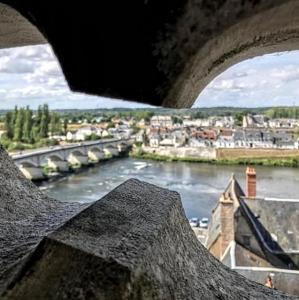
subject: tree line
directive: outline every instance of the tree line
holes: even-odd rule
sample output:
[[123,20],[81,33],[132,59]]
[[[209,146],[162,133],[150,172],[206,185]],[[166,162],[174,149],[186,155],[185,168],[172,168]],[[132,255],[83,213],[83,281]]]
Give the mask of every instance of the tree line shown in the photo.
[[60,115],[55,112],[50,112],[47,104],[42,105],[44,106],[39,106],[35,115],[28,105],[26,108],[19,108],[16,106],[14,110],[6,113],[4,119],[4,124],[6,132],[6,138],[13,141],[18,142],[22,142],[32,144],[49,137],[49,133],[52,135],[57,134],[61,134],[62,130],[66,131],[67,122],[61,123]]
[[273,108],[269,109],[266,113],[266,116],[270,118],[286,118],[295,119],[299,119],[299,108],[297,107],[290,107],[288,108]]

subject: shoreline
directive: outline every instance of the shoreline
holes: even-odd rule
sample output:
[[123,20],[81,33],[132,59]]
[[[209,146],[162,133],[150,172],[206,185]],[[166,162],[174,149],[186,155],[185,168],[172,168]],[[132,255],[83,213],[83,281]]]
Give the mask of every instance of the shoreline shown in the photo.
[[218,165],[255,165],[273,167],[282,167],[299,168],[299,157],[280,157],[282,158],[274,157],[249,158],[243,159],[211,159],[196,157],[187,157],[169,156],[150,153],[131,151],[129,156],[133,158],[146,159],[158,161],[179,162],[183,162],[204,163]]

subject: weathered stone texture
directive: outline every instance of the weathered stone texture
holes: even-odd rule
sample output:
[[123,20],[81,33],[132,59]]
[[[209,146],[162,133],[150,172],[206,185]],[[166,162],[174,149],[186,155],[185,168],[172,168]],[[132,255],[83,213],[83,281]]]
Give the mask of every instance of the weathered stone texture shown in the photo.
[[3,299],[120,299],[296,299],[250,281],[225,267],[209,253],[197,240],[184,214],[179,195],[177,193],[135,180],[129,180],[70,220],[43,240],[32,255],[27,259],[22,269],[10,284],[10,289],[4,294]]
[[0,145],[0,294],[8,277],[8,270],[32,250],[41,239],[75,214],[82,210],[84,206],[77,204],[71,204],[63,203],[45,196],[35,185],[24,177],[4,149]]

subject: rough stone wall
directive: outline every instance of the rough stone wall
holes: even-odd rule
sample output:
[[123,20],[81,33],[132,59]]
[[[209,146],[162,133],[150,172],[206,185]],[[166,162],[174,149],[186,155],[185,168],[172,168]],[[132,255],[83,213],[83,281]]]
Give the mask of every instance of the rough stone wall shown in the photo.
[[7,271],[21,259],[33,250],[37,243],[47,234],[51,232],[75,214],[83,209],[83,205],[73,204],[66,204],[50,198],[44,194],[31,182],[25,178],[3,148],[0,145],[0,293],[9,275]]
[[152,153],[163,156],[176,157],[182,158],[186,157],[193,158],[212,159],[216,159],[216,150],[215,148],[203,147],[198,147],[194,148],[188,147],[177,147],[179,148],[171,147],[161,147],[157,148],[151,147],[142,147],[142,150],[146,153]]
[[220,148],[222,149],[217,149],[217,159],[236,159],[249,158],[247,157],[254,158],[283,158],[294,157],[299,156],[299,150],[293,149],[295,150],[287,149],[258,149],[242,148],[228,149]]
[[5,48],[9,48],[18,46],[22,46],[40,44],[47,42],[45,39],[37,28],[31,24],[28,20],[15,10],[6,5],[0,3],[0,49]]
[[81,212],[43,240],[32,254],[23,263],[20,270],[10,282],[9,287],[2,296],[3,299],[45,299],[116,299],[220,299],[296,299],[248,280],[225,267],[204,248],[196,238],[185,216],[178,193],[135,180],[129,180],[115,189],[102,199]]

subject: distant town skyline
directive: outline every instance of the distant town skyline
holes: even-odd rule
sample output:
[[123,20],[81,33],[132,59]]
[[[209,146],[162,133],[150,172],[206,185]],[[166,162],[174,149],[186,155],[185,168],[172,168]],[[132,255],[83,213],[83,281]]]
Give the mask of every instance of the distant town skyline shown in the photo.
[[[0,50],[0,109],[12,109],[15,105],[22,106],[30,105],[34,110],[40,104],[48,103],[51,109],[83,109],[118,108],[122,107],[135,108],[150,107],[149,105],[76,93],[70,91],[55,55],[49,45],[38,45]],[[299,51],[293,51],[266,55],[247,60],[233,66],[217,77],[209,84],[199,96],[193,107],[210,107],[223,106],[252,107],[275,106],[299,106]]]

